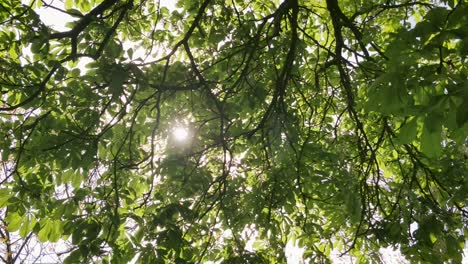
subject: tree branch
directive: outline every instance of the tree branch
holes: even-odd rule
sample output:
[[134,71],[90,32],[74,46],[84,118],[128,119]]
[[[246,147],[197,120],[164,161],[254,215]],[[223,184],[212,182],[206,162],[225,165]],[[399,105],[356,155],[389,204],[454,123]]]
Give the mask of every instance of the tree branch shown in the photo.
[[298,25],[297,21],[299,8],[297,0],[287,0],[279,7],[284,8],[289,8],[284,11],[279,11],[285,14],[291,9],[292,10],[292,14],[290,18],[291,32],[291,39],[289,49],[284,62],[281,72],[277,78],[275,86],[275,90],[271,101],[266,111],[261,120],[254,129],[250,131],[246,136],[251,137],[259,130],[264,126],[271,114],[275,106],[279,103],[283,102],[283,98],[286,91],[287,85],[290,78],[295,58],[296,52],[297,43],[299,39],[298,36]]
[[0,107],[0,111],[11,111],[23,106],[33,101],[39,94],[45,90],[47,82],[48,82],[58,68],[57,66],[53,68],[52,69],[42,82],[37,86],[39,86],[36,92],[29,97],[23,101],[15,105],[7,107]]
[[119,2],[119,0],[105,0],[88,13],[81,19],[78,22],[72,29],[68,31],[62,32],[53,33],[49,35],[49,39],[55,39],[70,38],[72,47],[71,56],[73,58],[75,58],[77,53],[77,40],[78,36],[93,20],[95,18],[103,13],[108,9],[115,4]]

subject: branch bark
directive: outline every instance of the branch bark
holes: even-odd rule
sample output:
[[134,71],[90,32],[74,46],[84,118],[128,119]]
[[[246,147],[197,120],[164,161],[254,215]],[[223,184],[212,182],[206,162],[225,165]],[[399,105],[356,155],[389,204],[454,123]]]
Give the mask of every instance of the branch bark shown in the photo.
[[102,15],[105,11],[120,1],[118,0],[105,0],[88,13],[81,19],[78,22],[72,29],[68,31],[62,32],[53,33],[49,35],[49,39],[55,39],[70,38],[71,42],[72,50],[70,55],[72,59],[76,59],[77,49],[77,40],[79,35],[98,15]]

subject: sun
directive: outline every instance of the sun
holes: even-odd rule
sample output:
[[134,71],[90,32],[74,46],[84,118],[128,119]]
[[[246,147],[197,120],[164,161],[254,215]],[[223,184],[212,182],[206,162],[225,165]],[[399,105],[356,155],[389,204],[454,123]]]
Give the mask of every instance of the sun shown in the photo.
[[184,127],[182,127],[178,126],[180,127],[175,127],[172,132],[173,135],[175,139],[176,140],[180,142],[186,141],[188,139],[189,133],[188,129]]

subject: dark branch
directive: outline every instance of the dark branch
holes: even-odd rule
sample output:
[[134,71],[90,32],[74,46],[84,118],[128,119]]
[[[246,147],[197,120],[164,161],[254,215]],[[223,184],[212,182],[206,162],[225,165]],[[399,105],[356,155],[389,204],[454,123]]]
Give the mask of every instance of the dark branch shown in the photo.
[[49,35],[49,39],[55,39],[70,38],[72,47],[71,55],[70,55],[72,59],[75,59],[77,52],[77,39],[79,34],[99,15],[102,15],[104,12],[115,4],[119,2],[118,0],[106,0],[97,6],[82,18],[78,22],[72,29],[68,31],[62,32],[53,33]]
[[1,106],[0,111],[11,111],[23,106],[31,102],[37,97],[39,96],[39,94],[45,90],[47,82],[48,82],[58,68],[57,66],[53,68],[46,77],[38,86],[39,86],[36,92],[29,97],[23,101],[15,105],[7,107],[2,107]]

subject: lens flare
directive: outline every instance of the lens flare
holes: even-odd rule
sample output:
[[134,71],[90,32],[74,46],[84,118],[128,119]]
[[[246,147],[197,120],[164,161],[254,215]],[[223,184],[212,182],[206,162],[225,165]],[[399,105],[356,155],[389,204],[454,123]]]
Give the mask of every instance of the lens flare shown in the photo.
[[183,127],[177,127],[173,129],[173,135],[176,140],[181,142],[187,140],[188,136],[189,136],[188,129]]

